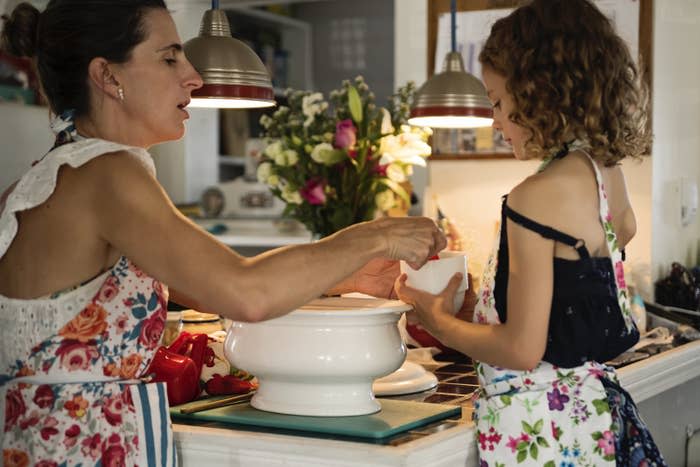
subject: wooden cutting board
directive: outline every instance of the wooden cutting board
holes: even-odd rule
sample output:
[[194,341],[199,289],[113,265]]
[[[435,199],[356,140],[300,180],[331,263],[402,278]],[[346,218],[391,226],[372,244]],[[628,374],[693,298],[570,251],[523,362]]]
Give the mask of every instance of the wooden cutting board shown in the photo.
[[416,428],[432,422],[452,417],[458,419],[461,415],[461,407],[402,400],[378,399],[382,409],[377,413],[357,416],[327,417],[291,415],[262,411],[254,408],[248,403],[212,409],[191,414],[180,414],[180,409],[187,406],[187,404],[170,408],[170,413],[173,421],[211,421],[229,424],[244,425],[348,436],[377,439],[383,438]]

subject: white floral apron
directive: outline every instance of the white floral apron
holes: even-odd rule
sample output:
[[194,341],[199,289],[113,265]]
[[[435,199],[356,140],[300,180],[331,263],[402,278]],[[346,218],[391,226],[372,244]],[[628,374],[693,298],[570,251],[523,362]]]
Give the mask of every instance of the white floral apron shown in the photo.
[[[173,438],[164,383],[146,383],[138,379],[143,376],[159,344],[166,320],[168,292],[166,287],[146,274],[123,256],[112,268],[89,281],[69,290],[36,299],[17,299],[0,296],[0,447],[2,454],[0,465],[7,467],[35,465],[45,467],[80,465],[123,466],[166,466],[176,464]],[[29,170],[13,188],[0,215],[0,258],[5,254],[18,230],[17,212],[35,207],[47,200],[55,188],[59,168],[65,164],[78,167],[103,154],[123,150],[136,157],[149,171],[154,172],[152,160],[145,150],[94,139],[81,139],[72,143],[71,124],[61,127],[63,142]]]
[[[542,360],[532,371],[515,371],[477,362],[476,367],[481,387],[475,405],[476,436],[482,466],[593,466],[616,465],[615,433],[619,422],[611,414],[608,396],[603,381],[618,382],[613,369],[592,360],[574,368],[558,368]],[[594,167],[599,191],[600,215],[615,273],[618,301],[628,330],[634,326],[625,285],[621,254],[612,225],[605,190],[600,172],[591,158],[586,154]],[[473,321],[484,324],[501,325],[495,304],[494,292],[500,233],[495,246],[486,266]],[[544,169],[549,161],[545,161],[540,169]]]

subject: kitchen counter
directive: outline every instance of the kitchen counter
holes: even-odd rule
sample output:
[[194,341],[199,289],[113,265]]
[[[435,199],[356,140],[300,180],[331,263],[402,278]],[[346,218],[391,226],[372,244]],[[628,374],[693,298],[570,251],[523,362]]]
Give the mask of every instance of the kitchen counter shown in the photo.
[[196,219],[195,223],[211,233],[221,242],[231,247],[251,247],[270,248],[288,245],[307,243],[311,241],[311,233],[302,225],[295,221],[289,220],[254,218],[224,218],[220,219]]
[[[440,368],[436,373],[440,382],[437,388],[422,393],[401,398],[462,405],[462,419],[439,422],[394,437],[385,444],[377,444],[357,440],[310,436],[266,430],[236,429],[218,424],[196,425],[174,424],[175,438],[182,465],[212,465],[225,463],[240,466],[438,466],[477,466],[477,455],[471,418],[470,394],[476,389],[473,377],[458,364]],[[700,377],[700,342],[693,342],[664,352],[620,369],[618,373],[622,384],[637,402],[664,404],[664,392]]]

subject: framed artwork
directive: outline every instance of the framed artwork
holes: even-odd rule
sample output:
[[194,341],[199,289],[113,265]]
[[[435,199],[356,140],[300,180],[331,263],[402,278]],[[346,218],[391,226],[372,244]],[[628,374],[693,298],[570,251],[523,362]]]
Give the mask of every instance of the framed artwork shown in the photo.
[[[516,0],[457,0],[457,29],[455,37],[458,51],[462,54],[466,70],[481,79],[481,69],[478,59],[479,53],[490,31],[491,25],[498,19],[509,14],[520,2]],[[603,13],[613,20],[620,35],[628,44],[633,55],[639,58],[641,64],[640,69],[651,91],[652,77],[652,0],[593,0]],[[493,131],[490,127],[480,129],[435,129],[432,139],[433,154],[429,160],[482,159],[507,159],[513,157],[510,146],[504,143],[499,132]],[[428,78],[441,70],[444,57],[450,49],[450,0],[428,0]]]

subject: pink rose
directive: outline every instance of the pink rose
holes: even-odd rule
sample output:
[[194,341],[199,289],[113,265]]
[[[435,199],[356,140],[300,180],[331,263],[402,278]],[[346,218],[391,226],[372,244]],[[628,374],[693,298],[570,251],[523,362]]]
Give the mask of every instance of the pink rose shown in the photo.
[[387,168],[389,164],[377,164],[373,169],[375,173],[382,177],[385,177],[387,173]]
[[77,424],[73,424],[72,426],[68,428],[65,432],[65,437],[63,443],[66,448],[70,448],[74,446],[77,442],[77,438],[81,432],[80,428]]
[[53,390],[50,385],[41,385],[37,387],[33,401],[39,408],[45,408],[50,407],[53,405],[55,398]]
[[167,310],[167,304],[169,295],[169,291],[164,287],[162,283],[154,279],[152,285],[154,291],[158,296],[161,307],[165,310]]
[[102,450],[102,459],[101,457],[102,466],[107,467],[120,467],[125,465],[125,457],[126,453],[124,448],[121,443],[121,438],[116,434],[112,434],[107,441],[105,440]]
[[35,464],[35,467],[58,467],[58,465],[56,462],[48,460],[41,460]]
[[614,437],[613,433],[609,430],[602,433],[602,437],[598,441],[598,446],[602,451],[604,456],[614,455],[615,453]]
[[624,267],[622,262],[619,262],[615,264],[615,273],[618,286],[621,289],[625,289],[626,285],[624,273]]
[[58,429],[55,427],[58,425],[58,421],[56,418],[49,416],[44,423],[44,427],[40,431],[41,438],[47,442],[51,436],[58,434]]
[[114,426],[118,426],[122,423],[123,401],[122,394],[117,395],[103,399],[102,412],[105,416],[107,422]]
[[157,347],[164,331],[165,323],[165,318],[162,313],[154,313],[151,317],[143,321],[141,327],[141,331],[139,337],[139,343],[148,349],[153,349]]
[[101,446],[102,442],[100,433],[83,439],[81,443],[82,446],[81,451],[84,456],[89,456],[93,459],[97,459],[101,452]]
[[326,200],[326,196],[324,190],[326,185],[326,181],[321,179],[310,179],[302,189],[300,189],[300,194],[309,204],[314,205],[321,205],[325,204]]
[[106,303],[112,300],[118,294],[119,290],[119,282],[116,276],[109,276],[105,281],[98,292],[96,299],[102,303]]
[[338,122],[336,125],[336,131],[334,141],[334,147],[338,149],[348,149],[353,147],[356,143],[356,134],[357,130],[350,119],[346,119]]
[[19,425],[21,430],[24,430],[31,426],[37,425],[40,421],[39,412],[35,410],[33,410],[28,417],[21,420]]
[[119,330],[123,332],[127,330],[127,326],[129,322],[129,318],[126,314],[119,316],[116,321],[116,326]]
[[63,341],[57,350],[56,355],[60,357],[60,366],[70,371],[85,370],[89,369],[93,360],[95,360],[99,357],[99,353],[95,345],[84,344],[80,341],[68,339]]
[[5,403],[5,420],[4,431],[6,432],[10,430],[12,426],[16,424],[20,416],[24,415],[26,411],[26,407],[20,389],[14,389],[7,391]]

